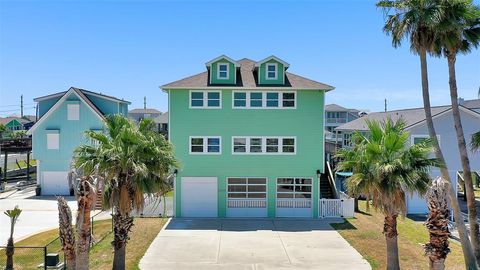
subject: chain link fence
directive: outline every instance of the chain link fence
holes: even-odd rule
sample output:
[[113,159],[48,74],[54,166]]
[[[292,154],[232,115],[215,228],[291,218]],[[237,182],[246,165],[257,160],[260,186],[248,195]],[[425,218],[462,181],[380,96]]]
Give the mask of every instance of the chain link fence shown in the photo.
[[[13,269],[18,270],[45,269],[49,266],[48,269],[64,269],[65,261],[64,254],[61,249],[60,237],[57,237],[47,244],[43,246],[14,246],[13,263]],[[92,237],[91,248],[97,243],[101,241],[113,231],[113,225],[110,213],[104,211],[96,214],[91,217],[91,231]],[[0,246],[0,270],[6,269],[7,259],[7,246]],[[50,267],[50,265],[57,265],[57,267]]]

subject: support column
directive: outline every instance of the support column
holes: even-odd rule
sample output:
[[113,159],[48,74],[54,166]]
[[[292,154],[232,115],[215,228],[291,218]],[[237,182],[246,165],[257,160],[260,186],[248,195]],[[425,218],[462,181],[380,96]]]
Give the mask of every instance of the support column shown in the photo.
[[27,154],[27,178],[26,176],[27,181],[30,181],[30,151],[28,151]]

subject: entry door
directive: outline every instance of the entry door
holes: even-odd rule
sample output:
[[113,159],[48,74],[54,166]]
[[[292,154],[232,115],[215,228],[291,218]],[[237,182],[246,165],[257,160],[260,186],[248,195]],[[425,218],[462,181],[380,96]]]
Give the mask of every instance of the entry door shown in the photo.
[[42,195],[69,195],[70,193],[69,185],[68,180],[68,171],[48,171],[43,173],[42,178],[43,176],[42,192],[41,190]]
[[276,217],[312,217],[312,178],[277,178],[277,190],[276,213]]
[[181,217],[218,217],[218,205],[217,201],[218,195],[217,177],[181,177]]

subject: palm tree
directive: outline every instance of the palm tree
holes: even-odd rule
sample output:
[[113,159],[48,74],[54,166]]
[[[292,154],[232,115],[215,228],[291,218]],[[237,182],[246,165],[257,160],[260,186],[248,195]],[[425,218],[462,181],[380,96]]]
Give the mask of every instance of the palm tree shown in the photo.
[[58,204],[59,216],[59,236],[64,254],[65,254],[66,269],[71,270],[76,270],[76,257],[75,240],[75,236],[74,231],[72,225],[72,215],[71,210],[66,201],[64,197],[57,197]]
[[427,142],[409,146],[409,134],[404,131],[405,123],[401,120],[394,122],[390,118],[381,123],[367,120],[368,130],[368,135],[356,134],[355,139],[356,145],[351,149],[342,149],[338,156],[342,160],[339,165],[339,169],[352,171],[353,175],[347,180],[347,189],[370,193],[373,207],[380,211],[384,214],[384,227],[383,232],[386,238],[387,252],[387,269],[400,269],[397,238],[397,216],[406,214],[406,193],[418,192],[423,195],[426,191],[430,180],[429,173],[430,166],[439,166],[437,159],[429,158],[432,149]]
[[96,190],[94,186],[91,182],[93,182],[91,177],[87,176],[81,176],[76,188],[77,210],[76,229],[77,227],[76,255],[76,270],[89,270],[89,264],[84,262],[89,262],[89,253],[91,241],[91,221],[90,214],[96,200]]
[[13,264],[14,246],[14,242],[13,238],[14,230],[15,225],[22,211],[18,206],[15,206],[14,209],[5,211],[4,214],[10,218],[10,235],[7,244],[6,253],[7,259],[6,266],[5,270],[13,270]]
[[103,202],[106,207],[113,207],[114,239],[114,254],[113,269],[125,269],[125,249],[133,223],[132,210],[142,211],[146,197],[159,198],[165,191],[165,185],[166,179],[171,170],[178,165],[173,155],[172,145],[162,136],[154,132],[154,123],[150,120],[142,120],[138,127],[131,120],[119,115],[107,117],[106,124],[106,134],[91,131],[86,133],[87,137],[97,142],[97,146],[86,145],[76,148],[74,156],[74,165],[86,175],[102,175],[104,180]]
[[449,75],[450,94],[454,121],[460,157],[462,165],[465,191],[465,196],[467,200],[468,214],[468,218],[470,226],[470,237],[476,258],[480,263],[480,243],[479,226],[477,220],[477,211],[472,176],[466,143],[460,115],[458,100],[455,63],[457,54],[460,53],[466,54],[470,52],[472,48],[476,48],[480,42],[480,10],[472,4],[471,0],[465,0],[461,1],[455,0],[441,0],[442,16],[438,23],[434,51],[438,55],[442,54],[447,58]]
[[[435,39],[438,31],[435,27],[438,27],[438,21],[442,16],[442,9],[439,0],[400,0],[394,1],[386,0],[382,0],[377,3],[377,6],[383,9],[386,15],[386,21],[383,29],[385,33],[392,36],[392,44],[395,48],[400,46],[402,42],[405,38],[409,39],[411,51],[415,54],[419,54],[421,71],[422,89],[422,93],[424,106],[425,116],[430,138],[433,144],[435,156],[442,164],[446,164],[445,159],[439,145],[433,123],[429,93],[427,62],[427,53],[434,52]],[[442,166],[440,170],[442,177],[450,183],[449,194],[455,219],[456,226],[457,226],[467,269],[477,269],[477,265],[474,251],[468,237],[467,230],[461,214],[459,206],[454,189],[446,166]]]
[[477,151],[480,149],[480,131],[475,133],[472,136],[471,142],[471,146],[472,150]]
[[0,139],[2,139],[4,134],[8,129],[7,128],[4,124],[0,124]]
[[450,251],[449,246],[449,239],[450,233],[448,225],[450,214],[448,206],[448,182],[439,177],[433,181],[426,195],[429,211],[428,219],[425,223],[425,225],[429,231],[430,240],[429,243],[425,244],[425,252],[428,256],[430,260],[430,269],[435,270],[441,270],[445,269],[445,259]]

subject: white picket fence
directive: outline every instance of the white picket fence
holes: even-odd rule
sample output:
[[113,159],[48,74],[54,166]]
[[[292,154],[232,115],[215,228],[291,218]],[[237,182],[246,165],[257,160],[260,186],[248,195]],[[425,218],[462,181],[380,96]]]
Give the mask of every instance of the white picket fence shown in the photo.
[[338,217],[349,218],[354,216],[354,198],[342,198],[340,199],[319,199],[319,217],[321,218],[334,217]]

